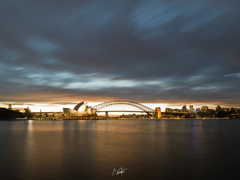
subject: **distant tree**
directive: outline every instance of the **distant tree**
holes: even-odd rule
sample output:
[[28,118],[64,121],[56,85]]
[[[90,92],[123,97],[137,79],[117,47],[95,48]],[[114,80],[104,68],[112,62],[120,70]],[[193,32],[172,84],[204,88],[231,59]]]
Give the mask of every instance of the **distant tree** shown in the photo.
[[33,116],[30,110],[28,109],[30,108],[25,108],[24,111],[26,112],[23,113],[25,116],[26,117],[29,119],[33,117]]

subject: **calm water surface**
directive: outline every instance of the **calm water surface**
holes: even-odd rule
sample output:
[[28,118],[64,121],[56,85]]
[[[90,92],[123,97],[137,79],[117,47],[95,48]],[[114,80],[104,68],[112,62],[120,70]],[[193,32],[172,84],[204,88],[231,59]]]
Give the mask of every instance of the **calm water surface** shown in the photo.
[[[68,121],[0,121],[0,175],[1,179],[61,179],[150,179],[195,179],[204,180],[209,179],[213,180],[218,179],[240,179],[240,120],[182,120],[128,120]],[[112,176],[113,168],[118,169],[122,167],[127,169],[123,175],[116,175]]]

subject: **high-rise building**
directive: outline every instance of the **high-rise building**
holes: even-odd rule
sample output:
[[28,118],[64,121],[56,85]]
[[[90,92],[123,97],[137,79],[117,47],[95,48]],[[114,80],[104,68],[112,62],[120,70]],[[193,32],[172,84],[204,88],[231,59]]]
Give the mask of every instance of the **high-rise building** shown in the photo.
[[193,105],[189,105],[189,110],[192,111],[193,111]]
[[217,112],[221,111],[221,107],[218,105],[216,108],[216,110]]
[[229,110],[233,112],[237,112],[237,108],[233,108],[233,107]]
[[182,107],[182,111],[187,111],[186,105],[185,105]]
[[202,105],[201,112],[207,112],[208,110],[208,106],[203,106]]

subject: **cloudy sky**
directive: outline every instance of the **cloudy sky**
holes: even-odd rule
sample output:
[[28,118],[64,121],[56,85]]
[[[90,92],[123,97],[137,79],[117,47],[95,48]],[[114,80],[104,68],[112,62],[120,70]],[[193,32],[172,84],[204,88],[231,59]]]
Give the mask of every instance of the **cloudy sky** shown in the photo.
[[99,102],[122,98],[145,103],[182,104],[204,104],[240,107],[240,0],[148,0],[144,1],[138,0],[95,0],[82,1],[78,0],[0,0],[0,100],[2,107],[8,103],[29,105],[37,103],[42,104],[69,104],[82,101]]

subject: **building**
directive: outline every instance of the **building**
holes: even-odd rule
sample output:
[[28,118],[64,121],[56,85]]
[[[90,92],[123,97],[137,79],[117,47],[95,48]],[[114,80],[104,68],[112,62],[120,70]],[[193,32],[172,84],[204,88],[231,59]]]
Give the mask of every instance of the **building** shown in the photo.
[[82,116],[95,115],[96,113],[96,109],[94,109],[90,106],[87,106],[87,103],[89,102],[80,102],[82,103],[78,103],[73,109],[74,110],[67,108],[63,108],[63,111],[66,116]]
[[208,110],[208,106],[202,106],[201,111],[202,113],[206,113]]
[[166,107],[165,112],[171,113],[173,110],[172,108],[167,108]]
[[182,111],[185,112],[187,111],[186,105],[185,104],[182,108]]
[[200,112],[200,108],[196,108],[196,112],[199,113]]
[[218,105],[216,108],[216,112],[217,112],[221,111],[221,107]]
[[173,109],[173,111],[171,112],[176,113],[181,113],[181,110],[179,109]]
[[189,110],[192,111],[193,111],[193,105],[189,105]]
[[61,117],[65,114],[62,112],[32,112],[33,117],[38,118],[55,117]]

